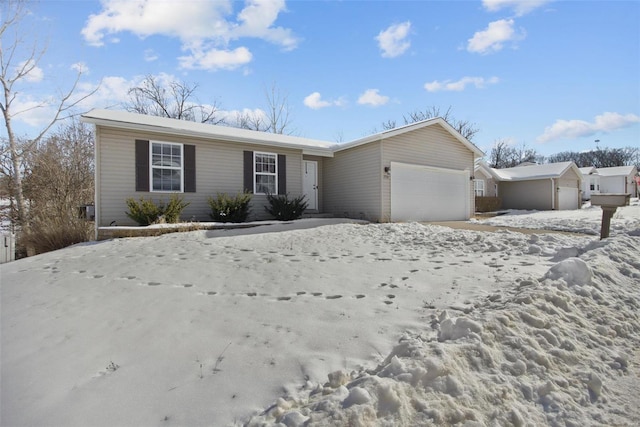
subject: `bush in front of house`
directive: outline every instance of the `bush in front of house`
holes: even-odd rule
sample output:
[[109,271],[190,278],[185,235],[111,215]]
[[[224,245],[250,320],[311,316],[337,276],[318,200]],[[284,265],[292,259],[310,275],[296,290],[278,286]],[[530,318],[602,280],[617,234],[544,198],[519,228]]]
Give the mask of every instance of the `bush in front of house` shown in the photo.
[[304,195],[289,200],[289,194],[281,195],[274,195],[268,194],[267,199],[270,206],[265,206],[265,210],[277,220],[286,221],[299,219],[308,205]]
[[76,217],[71,214],[66,215],[52,215],[48,217],[35,216],[32,220],[29,231],[20,233],[18,241],[16,245],[22,257],[27,256],[27,247],[32,251],[31,255],[35,255],[67,247],[71,245],[91,240],[93,233],[93,223]]
[[253,195],[248,192],[238,193],[234,198],[224,193],[218,193],[216,198],[210,197],[208,201],[211,208],[211,218],[217,222],[228,222],[237,223],[246,221],[250,212],[249,204]]
[[129,211],[125,214],[141,226],[146,226],[159,223],[176,223],[180,221],[180,213],[190,204],[184,202],[182,198],[174,194],[166,205],[162,201],[157,204],[151,199],[145,199],[141,197],[139,201],[130,198],[126,200]]

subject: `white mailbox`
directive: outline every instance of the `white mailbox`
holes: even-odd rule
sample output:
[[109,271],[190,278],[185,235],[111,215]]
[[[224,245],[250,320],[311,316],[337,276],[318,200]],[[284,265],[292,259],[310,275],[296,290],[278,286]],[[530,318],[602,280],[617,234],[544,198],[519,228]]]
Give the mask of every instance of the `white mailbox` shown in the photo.
[[609,237],[611,219],[613,215],[618,207],[626,206],[630,204],[630,194],[620,193],[603,193],[599,194],[591,194],[591,204],[597,206],[601,206],[603,212],[601,226],[601,239]]

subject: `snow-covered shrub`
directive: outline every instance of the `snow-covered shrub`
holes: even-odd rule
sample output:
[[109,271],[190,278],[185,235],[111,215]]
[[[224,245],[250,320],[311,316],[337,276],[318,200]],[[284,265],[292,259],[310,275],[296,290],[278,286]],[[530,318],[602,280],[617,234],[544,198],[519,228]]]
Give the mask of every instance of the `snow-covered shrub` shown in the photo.
[[246,221],[250,212],[250,208],[249,206],[252,196],[252,194],[248,192],[238,193],[235,197],[228,196],[226,193],[218,193],[216,198],[210,197],[208,201],[211,208],[211,213],[210,215],[213,220],[219,222],[228,222],[237,223]]
[[281,195],[274,195],[268,194],[267,198],[270,206],[265,206],[265,210],[277,220],[286,221],[299,219],[308,205],[304,195],[289,200],[289,194]]
[[151,199],[145,199],[141,197],[139,202],[130,197],[126,202],[129,209],[127,216],[142,226],[165,222],[166,223],[175,223],[179,222],[181,212],[190,204],[184,202],[182,198],[174,194],[166,205],[161,201],[157,204]]

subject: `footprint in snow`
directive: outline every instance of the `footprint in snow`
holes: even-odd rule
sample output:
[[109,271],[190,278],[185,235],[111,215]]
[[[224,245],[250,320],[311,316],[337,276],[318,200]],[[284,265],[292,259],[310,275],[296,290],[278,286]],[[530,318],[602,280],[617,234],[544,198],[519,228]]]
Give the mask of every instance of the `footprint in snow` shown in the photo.
[[331,296],[325,296],[327,297],[325,298],[330,300],[342,298],[342,295],[329,295]]

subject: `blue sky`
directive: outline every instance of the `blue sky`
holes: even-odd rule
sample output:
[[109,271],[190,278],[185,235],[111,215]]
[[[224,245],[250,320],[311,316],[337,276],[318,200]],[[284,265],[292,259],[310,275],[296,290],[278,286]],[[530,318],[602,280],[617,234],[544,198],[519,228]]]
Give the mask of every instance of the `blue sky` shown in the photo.
[[[443,111],[450,107],[454,118],[474,123],[479,130],[472,141],[488,154],[497,139],[525,145],[546,156],[560,151],[640,145],[640,1],[525,1],[503,0],[465,1],[306,1],[105,0],[99,1],[44,0],[28,4],[32,14],[24,21],[27,46],[34,41],[47,48],[36,69],[20,87],[14,112],[23,106],[36,105],[70,86],[78,68],[83,70],[77,95],[86,93],[100,84],[99,90],[82,104],[83,109],[111,107],[121,109],[128,89],[140,83],[145,74],[196,84],[199,103],[217,103],[225,115],[265,109],[265,90],[274,84],[288,96],[294,134],[310,138],[345,142],[382,130],[382,121],[395,120],[400,124],[404,114],[437,106]],[[19,134],[32,134],[49,112],[44,106],[13,117]]]

